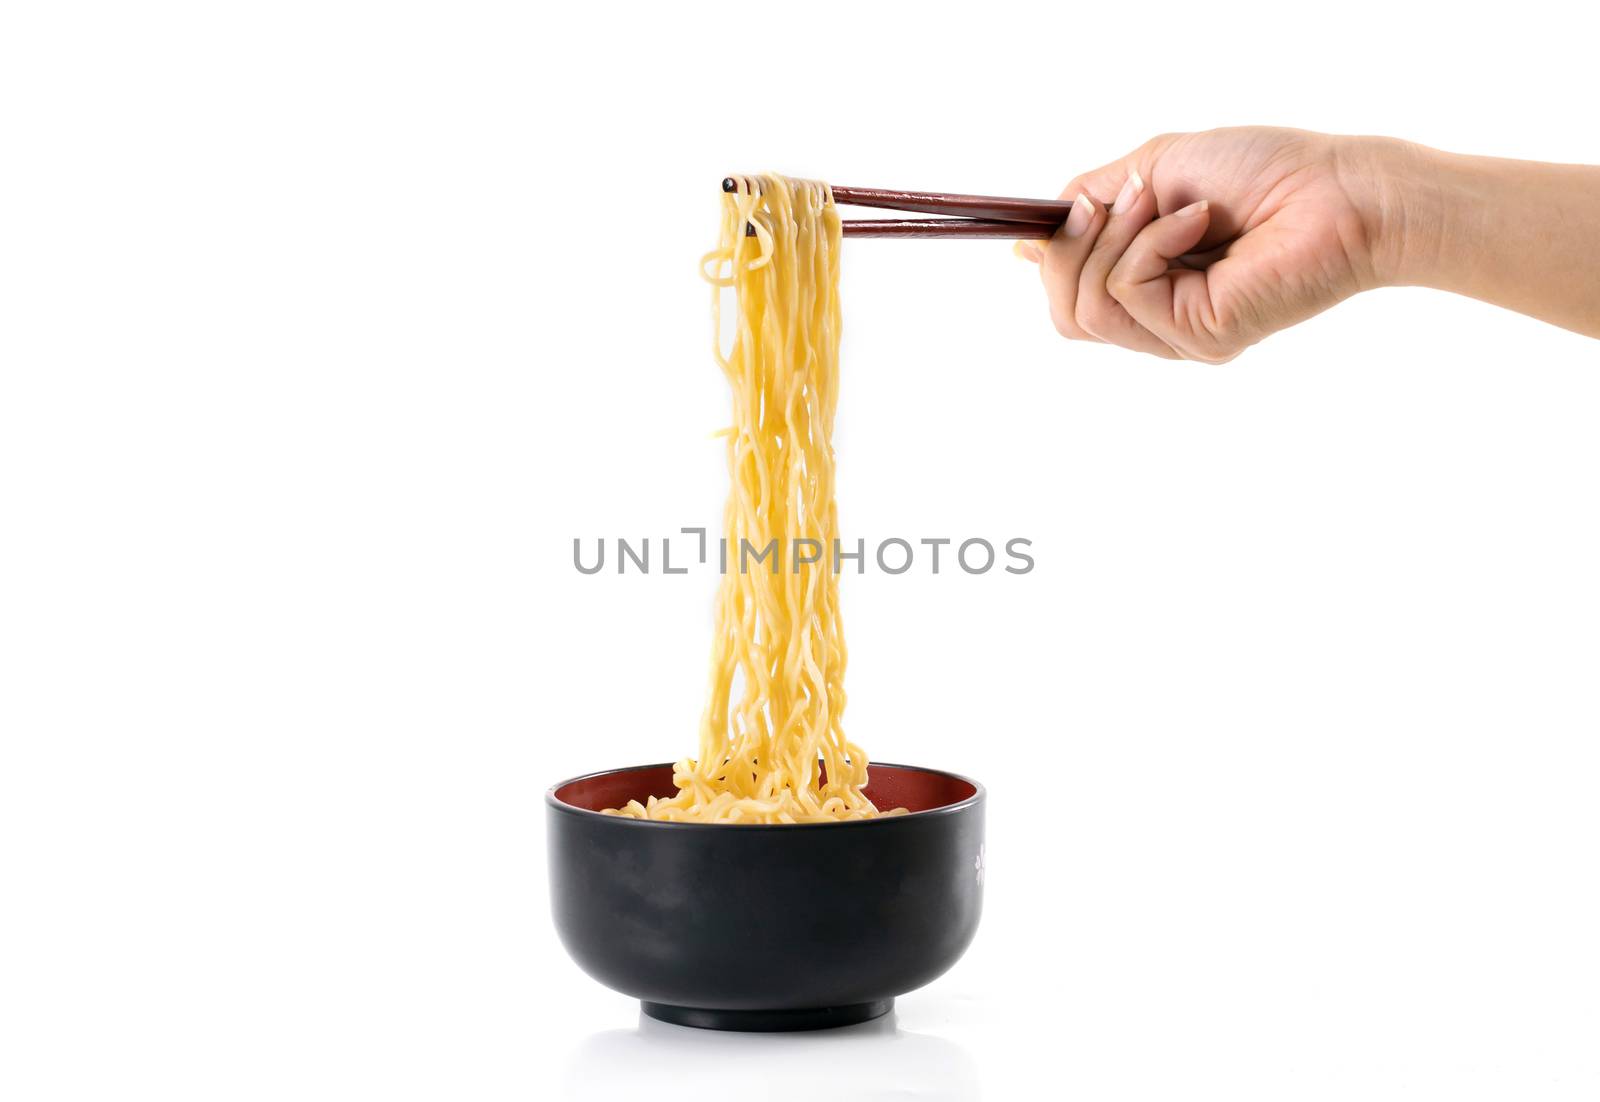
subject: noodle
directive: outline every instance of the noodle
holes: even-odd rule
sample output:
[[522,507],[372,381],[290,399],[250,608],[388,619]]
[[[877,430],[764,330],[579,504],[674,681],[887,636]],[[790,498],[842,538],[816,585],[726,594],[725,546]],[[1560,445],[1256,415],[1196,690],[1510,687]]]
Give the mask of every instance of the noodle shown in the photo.
[[[840,216],[826,184],[774,176],[738,177],[735,191],[724,195],[719,245],[702,260],[703,275],[713,284],[714,352],[733,390],[733,425],[725,432],[730,484],[724,519],[726,562],[717,598],[709,696],[701,725],[698,758],[679,761],[674,770],[675,797],[630,802],[606,813],[640,818],[735,823],[801,823],[867,818],[880,814],[861,790],[867,782],[867,757],[843,732],[845,648],[839,611],[838,581],[832,562],[837,533],[831,436],[838,386]],[[721,295],[725,287],[733,290],[738,314],[732,348],[725,356],[721,346]],[[801,561],[800,548],[819,558],[815,566]],[[757,559],[776,540],[776,551]]]

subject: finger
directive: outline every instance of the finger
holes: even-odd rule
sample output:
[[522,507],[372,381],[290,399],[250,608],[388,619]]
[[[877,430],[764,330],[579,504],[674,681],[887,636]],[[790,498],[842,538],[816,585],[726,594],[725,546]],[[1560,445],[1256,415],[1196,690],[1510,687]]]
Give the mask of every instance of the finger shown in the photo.
[[1086,195],[1079,193],[1067,218],[1045,245],[1040,266],[1040,275],[1046,290],[1052,320],[1059,332],[1070,339],[1094,339],[1076,324],[1076,301],[1082,265],[1106,219],[1105,211]]
[[1209,203],[1203,199],[1146,225],[1124,251],[1107,280],[1110,291],[1134,321],[1188,358],[1219,363],[1235,354],[1219,336],[1218,323],[1209,298],[1206,272],[1172,267],[1171,262],[1195,247],[1203,238],[1210,224]]
[[1038,264],[1042,258],[1042,243],[1029,240],[1019,240],[1014,242],[1012,251],[1018,258]]
[[[1058,195],[1059,200],[1074,200],[1081,192],[1101,207],[1110,206],[1127,176],[1130,166],[1148,180],[1160,151],[1169,145],[1177,135],[1159,135],[1123,157],[1077,176]],[[1016,255],[1025,259],[1037,259],[1028,252],[1035,246],[1027,242],[1020,242],[1013,248]],[[1041,245],[1037,250],[1042,255],[1043,249]]]
[[[1196,251],[1192,250],[1179,257],[1173,259],[1171,263],[1176,266],[1198,270],[1204,270],[1229,256],[1235,243],[1231,240],[1214,247]],[[1212,219],[1207,231],[1207,236],[1214,236],[1217,219]]]
[[1154,194],[1136,170],[1129,170],[1105,224],[1083,263],[1079,277],[1074,320],[1079,328],[1103,341],[1133,350],[1172,358],[1177,354],[1162,340],[1139,324],[1114,297],[1106,286],[1107,280],[1125,250],[1155,215],[1156,205]]
[[1112,162],[1077,177],[1068,184],[1059,197],[1064,200],[1072,198],[1082,192],[1101,206],[1110,207],[1127,177],[1130,165],[1143,171],[1138,159],[1140,151],[1136,151],[1127,158]]

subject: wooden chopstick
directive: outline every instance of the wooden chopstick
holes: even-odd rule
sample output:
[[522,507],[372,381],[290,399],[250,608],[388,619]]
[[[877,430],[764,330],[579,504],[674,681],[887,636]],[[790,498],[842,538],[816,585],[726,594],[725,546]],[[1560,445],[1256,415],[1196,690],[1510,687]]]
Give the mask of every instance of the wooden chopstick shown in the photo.
[[[831,188],[835,204],[868,207],[947,216],[942,218],[891,220],[841,220],[844,237],[1002,238],[1039,240],[1050,238],[1072,209],[1072,202],[835,186]],[[732,192],[739,186],[733,177],[723,179],[723,191]],[[754,228],[747,225],[747,235],[754,236]]]
[[1059,223],[1003,221],[988,219],[964,218],[942,218],[913,220],[842,220],[843,237],[852,238],[967,238],[1048,239],[1053,235]]
[[836,204],[890,209],[916,213],[946,215],[1005,222],[1030,222],[1057,225],[1064,221],[1073,205],[1067,201],[918,192],[836,186],[831,189]]

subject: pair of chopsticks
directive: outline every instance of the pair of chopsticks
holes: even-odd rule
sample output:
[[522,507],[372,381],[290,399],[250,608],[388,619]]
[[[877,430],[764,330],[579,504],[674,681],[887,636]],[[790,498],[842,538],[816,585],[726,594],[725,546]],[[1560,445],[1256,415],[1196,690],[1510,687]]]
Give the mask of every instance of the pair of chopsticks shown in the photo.
[[[916,238],[975,238],[1048,239],[1069,214],[1073,203],[1065,201],[949,194],[835,186],[831,190],[836,204],[945,216],[926,219],[842,220],[844,237]],[[722,182],[724,192],[735,192],[738,183],[729,177]]]

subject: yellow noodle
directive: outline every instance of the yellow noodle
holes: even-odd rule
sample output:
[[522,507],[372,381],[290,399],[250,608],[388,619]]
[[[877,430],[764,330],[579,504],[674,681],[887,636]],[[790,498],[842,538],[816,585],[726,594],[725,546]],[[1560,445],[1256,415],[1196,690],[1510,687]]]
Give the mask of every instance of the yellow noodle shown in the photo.
[[[719,246],[704,258],[701,269],[713,286],[714,352],[733,390],[733,425],[725,430],[730,488],[723,521],[728,556],[717,599],[708,703],[702,720],[698,756],[675,764],[676,796],[631,802],[608,813],[641,818],[737,823],[827,822],[879,815],[861,790],[867,780],[867,757],[843,732],[845,648],[832,560],[837,532],[831,435],[838,389],[840,218],[827,184],[766,175],[738,178],[736,191],[724,195]],[[721,348],[721,300],[725,288],[734,294],[738,313],[731,352]],[[779,561],[753,559],[776,538]],[[821,559],[794,569],[797,546]]]

